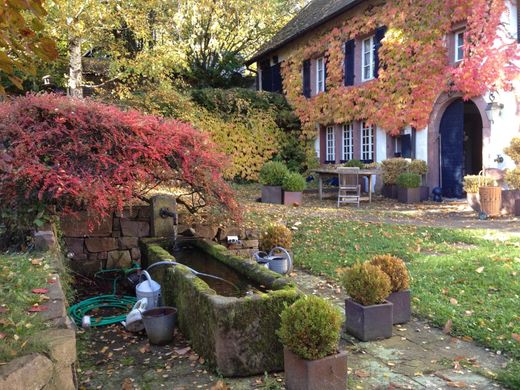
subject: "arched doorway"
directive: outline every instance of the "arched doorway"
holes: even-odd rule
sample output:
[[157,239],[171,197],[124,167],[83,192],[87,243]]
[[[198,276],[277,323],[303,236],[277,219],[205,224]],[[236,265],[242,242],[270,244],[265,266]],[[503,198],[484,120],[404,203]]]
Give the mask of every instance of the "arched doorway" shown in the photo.
[[444,196],[451,198],[460,198],[464,196],[462,185],[464,175],[478,174],[482,167],[482,133],[483,125],[481,115],[476,105],[471,101],[464,101],[458,98],[448,105],[441,119],[439,128],[440,138],[440,181]]

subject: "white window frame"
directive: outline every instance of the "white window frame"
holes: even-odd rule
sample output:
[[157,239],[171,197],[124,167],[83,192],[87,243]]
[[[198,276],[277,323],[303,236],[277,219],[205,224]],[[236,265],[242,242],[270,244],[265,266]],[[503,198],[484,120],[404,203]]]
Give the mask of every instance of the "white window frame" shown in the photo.
[[[454,60],[455,62],[459,62],[463,60],[464,54],[464,31],[459,31],[454,33]],[[463,40],[461,45],[459,39]]]
[[373,125],[370,125],[366,122],[361,122],[361,159],[362,161],[366,160],[370,160],[375,161],[375,150],[374,146],[375,136],[375,130]]
[[[362,40],[361,51],[362,51],[361,55],[362,63],[361,71],[362,81],[368,81],[374,79],[375,58],[375,54],[374,35]],[[369,78],[365,77],[365,70],[368,70]],[[368,54],[368,62],[367,64],[365,56]],[[367,51],[367,43],[369,48]]]
[[325,91],[325,72],[324,57],[321,57],[316,60],[316,94],[320,93]]
[[327,126],[325,132],[325,140],[326,152],[325,161],[329,162],[330,161],[334,161],[335,163],[335,131],[334,126]]
[[353,159],[354,152],[353,147],[353,121],[342,125],[342,161],[348,161]]

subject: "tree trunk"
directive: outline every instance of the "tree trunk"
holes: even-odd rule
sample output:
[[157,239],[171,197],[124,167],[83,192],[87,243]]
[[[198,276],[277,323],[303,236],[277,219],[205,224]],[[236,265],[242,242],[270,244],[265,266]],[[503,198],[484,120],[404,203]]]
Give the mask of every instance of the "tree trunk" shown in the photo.
[[68,94],[72,97],[83,98],[82,79],[82,65],[81,42],[81,38],[77,36],[70,36],[69,39],[69,71]]

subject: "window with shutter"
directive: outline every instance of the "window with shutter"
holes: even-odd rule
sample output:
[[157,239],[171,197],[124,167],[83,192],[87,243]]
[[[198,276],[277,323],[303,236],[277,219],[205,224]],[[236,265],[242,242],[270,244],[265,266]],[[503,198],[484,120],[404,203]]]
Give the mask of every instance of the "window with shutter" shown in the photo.
[[326,163],[335,163],[335,136],[334,127],[332,126],[327,126],[326,129]]
[[382,45],[381,41],[382,41],[385,35],[387,30],[387,26],[381,26],[376,29],[374,37],[374,78],[378,78],[379,68],[379,50]]
[[316,60],[316,93],[324,92],[325,88],[325,62],[323,57],[322,57]]
[[271,91],[274,92],[281,93],[282,91],[282,82],[281,71],[281,67],[280,63],[277,63],[271,67],[272,79],[272,87]]
[[362,81],[366,81],[370,80],[374,78],[374,71],[375,67],[374,58],[374,53],[375,49],[374,42],[374,36],[370,36],[362,41]]
[[354,67],[355,45],[355,40],[350,40],[345,43],[345,48],[344,71],[344,83],[346,86],[350,86],[354,85]]
[[374,127],[365,122],[362,122],[361,129],[361,160],[365,162],[372,162],[375,160],[374,151]]
[[346,162],[353,159],[353,122],[342,125],[342,156],[341,160]]
[[310,77],[311,64],[310,60],[305,60],[303,63],[303,94],[306,98],[310,98],[311,96],[311,75]]

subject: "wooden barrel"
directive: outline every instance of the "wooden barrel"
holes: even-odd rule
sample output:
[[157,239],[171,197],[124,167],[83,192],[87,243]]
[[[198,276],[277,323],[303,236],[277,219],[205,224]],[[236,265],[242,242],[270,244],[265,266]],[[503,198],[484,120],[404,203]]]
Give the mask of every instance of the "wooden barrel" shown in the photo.
[[480,203],[481,207],[481,211],[485,213],[489,216],[496,216],[500,215],[501,204],[502,200],[502,191],[501,187],[487,186],[485,187],[479,187]]

